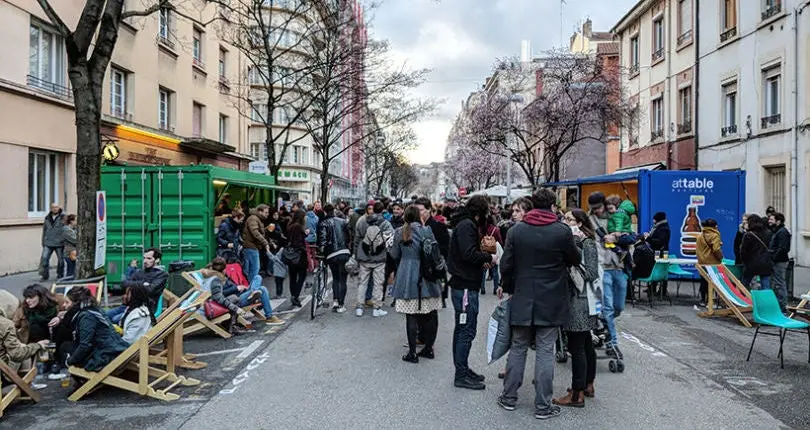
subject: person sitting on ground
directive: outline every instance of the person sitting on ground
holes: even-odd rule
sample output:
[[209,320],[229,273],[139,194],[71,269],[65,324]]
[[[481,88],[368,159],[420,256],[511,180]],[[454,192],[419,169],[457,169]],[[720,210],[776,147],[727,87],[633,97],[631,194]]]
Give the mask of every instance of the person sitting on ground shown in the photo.
[[148,291],[146,287],[141,284],[134,284],[128,287],[123,297],[123,304],[127,306],[126,310],[121,318],[120,322],[123,332],[122,337],[125,342],[130,345],[147,333],[152,326],[156,323],[154,315],[149,311],[148,304]]
[[[163,253],[157,248],[147,248],[143,254],[143,268],[136,271],[129,279],[122,282],[122,287],[126,289],[132,285],[139,284],[147,288],[149,302],[148,307],[152,314],[156,313],[158,303],[166,286],[168,278],[168,273],[159,267],[160,261]],[[114,324],[120,322],[120,318],[126,310],[126,306],[122,305],[117,308],[108,311],[107,315]]]
[[[202,290],[210,292],[210,299],[228,310],[232,316],[241,316],[250,322],[253,318],[251,315],[232,302],[223,294],[223,290],[227,283],[228,279],[224,272],[226,267],[226,261],[220,257],[215,257],[208,266],[200,271],[204,279],[202,286]],[[232,324],[231,328],[236,333],[236,328]]]
[[19,370],[25,361],[34,357],[47,346],[49,341],[45,339],[28,344],[21,341],[18,337],[14,322],[9,318],[15,311],[18,305],[18,300],[11,294],[4,290],[0,290],[3,294],[3,303],[0,307],[0,361],[5,363],[14,370]]
[[66,361],[67,366],[76,366],[94,372],[99,371],[112,361],[129,346],[115,330],[112,324],[103,314],[90,290],[83,286],[75,286],[66,294],[72,305],[65,315],[65,320],[70,321],[70,325],[73,332],[73,342],[66,342],[63,348],[70,351]]

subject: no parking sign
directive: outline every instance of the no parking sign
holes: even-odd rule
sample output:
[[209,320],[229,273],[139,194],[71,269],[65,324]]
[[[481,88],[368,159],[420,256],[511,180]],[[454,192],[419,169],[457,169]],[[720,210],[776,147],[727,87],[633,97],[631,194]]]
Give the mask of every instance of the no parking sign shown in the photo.
[[96,196],[96,236],[95,259],[94,269],[99,269],[105,265],[106,257],[106,195],[105,191],[97,191]]

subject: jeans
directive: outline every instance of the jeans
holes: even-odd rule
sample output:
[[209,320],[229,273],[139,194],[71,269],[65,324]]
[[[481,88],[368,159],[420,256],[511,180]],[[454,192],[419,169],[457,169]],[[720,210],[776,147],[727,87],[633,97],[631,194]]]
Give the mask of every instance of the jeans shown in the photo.
[[492,268],[484,270],[481,285],[481,290],[485,292],[486,286],[487,275],[491,274],[494,287],[493,288],[493,293],[500,285],[500,276],[498,264],[492,267]]
[[247,248],[244,248],[244,265],[243,269],[247,279],[253,279],[259,273],[260,267],[260,257],[259,250]]
[[627,276],[624,271],[617,269],[604,270],[603,283],[603,313],[610,336],[610,342],[614,345],[618,345],[618,339],[614,320],[618,317],[624,309],[627,290]]
[[109,320],[115,324],[119,324],[119,323],[125,312],[128,306],[125,305],[121,305],[111,309],[106,312],[106,315]]
[[535,383],[535,412],[548,412],[552,406],[553,384],[555,362],[554,357],[554,347],[558,334],[558,327],[545,327],[535,326],[531,327],[519,326],[512,326],[512,341],[507,360],[502,397],[506,402],[513,404],[518,400],[517,392],[523,381],[528,347],[534,337],[536,347],[534,375]]
[[340,306],[344,306],[345,298],[347,291],[347,280],[348,274],[346,270],[345,265],[349,258],[349,255],[340,255],[327,260],[327,262],[333,277],[333,298]]
[[65,269],[64,278],[68,279],[70,280],[75,279],[76,273],[75,274],[76,266],[76,261],[72,260],[69,258],[64,258]]
[[783,310],[786,308],[787,304],[788,295],[786,281],[787,262],[775,262],[774,265],[771,286],[775,293],[779,302],[780,306]]
[[[479,291],[470,289],[468,290],[452,289],[452,300],[455,311],[455,324],[453,334],[453,358],[455,369],[455,379],[460,380],[469,376],[469,372],[468,359],[473,340],[475,339],[477,330],[477,318],[479,310]],[[466,321],[463,325],[459,317],[466,312]],[[464,295],[466,291],[468,304],[467,302],[466,310],[463,305]]]
[[375,263],[369,263],[361,262],[359,265],[360,272],[359,276],[360,288],[358,288],[357,301],[357,307],[363,307],[366,295],[366,293],[362,286],[367,284],[371,278],[373,282],[373,295],[374,307],[379,308],[382,301],[382,287],[384,280],[385,262]]
[[288,271],[290,278],[290,288],[291,298],[295,299],[299,299],[306,277],[306,267],[295,268],[293,267],[289,267]]
[[275,277],[276,293],[276,295],[280,297],[281,296],[283,295],[285,277]]
[[[770,276],[759,276],[759,287],[756,289],[762,290],[771,288]],[[752,281],[753,283],[754,277],[750,278],[746,278],[742,281],[745,286],[750,288]]]
[[594,383],[596,371],[596,356],[590,331],[583,332],[567,332],[568,346],[568,350],[571,354],[572,358],[572,389],[577,391],[584,390],[588,384]]
[[57,279],[64,277],[65,265],[63,247],[43,247],[41,256],[40,269],[39,273],[43,279],[48,280],[50,273],[50,259],[52,254],[56,252],[57,258]]
[[240,295],[240,307],[247,306],[248,304],[248,298],[253,291],[261,291],[261,301],[264,313],[266,318],[270,318],[272,315],[272,307],[270,301],[269,294],[266,288],[262,284],[262,278],[259,274],[251,278],[251,282],[249,288]]

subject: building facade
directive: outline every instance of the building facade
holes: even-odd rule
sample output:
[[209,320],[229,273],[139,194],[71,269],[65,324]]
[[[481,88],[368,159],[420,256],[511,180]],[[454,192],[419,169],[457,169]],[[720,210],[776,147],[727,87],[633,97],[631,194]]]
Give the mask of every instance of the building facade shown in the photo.
[[810,167],[810,132],[810,101],[807,96],[810,79],[810,15],[807,0],[746,1],[742,0],[716,0],[700,2],[699,42],[699,99],[701,108],[698,114],[698,162],[700,170],[746,170],[746,210],[762,214],[769,205],[785,215],[793,236],[792,253],[799,265],[810,266],[810,215],[807,208],[810,192],[808,171]]
[[640,0],[612,29],[620,48],[620,63],[623,70],[623,85],[627,93],[626,97],[637,106],[633,121],[622,127],[619,165],[621,169],[660,163],[673,170],[692,169],[696,168],[694,131],[695,93],[695,44],[694,19],[697,0]]

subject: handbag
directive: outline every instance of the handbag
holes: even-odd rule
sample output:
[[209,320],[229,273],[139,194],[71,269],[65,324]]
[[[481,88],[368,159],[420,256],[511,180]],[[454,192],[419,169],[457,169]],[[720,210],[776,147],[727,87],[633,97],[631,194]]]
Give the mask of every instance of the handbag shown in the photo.
[[205,315],[208,320],[213,320],[229,312],[229,309],[225,307],[213,300],[209,299],[204,304],[204,311]]
[[302,250],[299,248],[286,247],[282,252],[281,258],[283,263],[289,266],[295,267],[299,267],[301,265],[302,257]]

